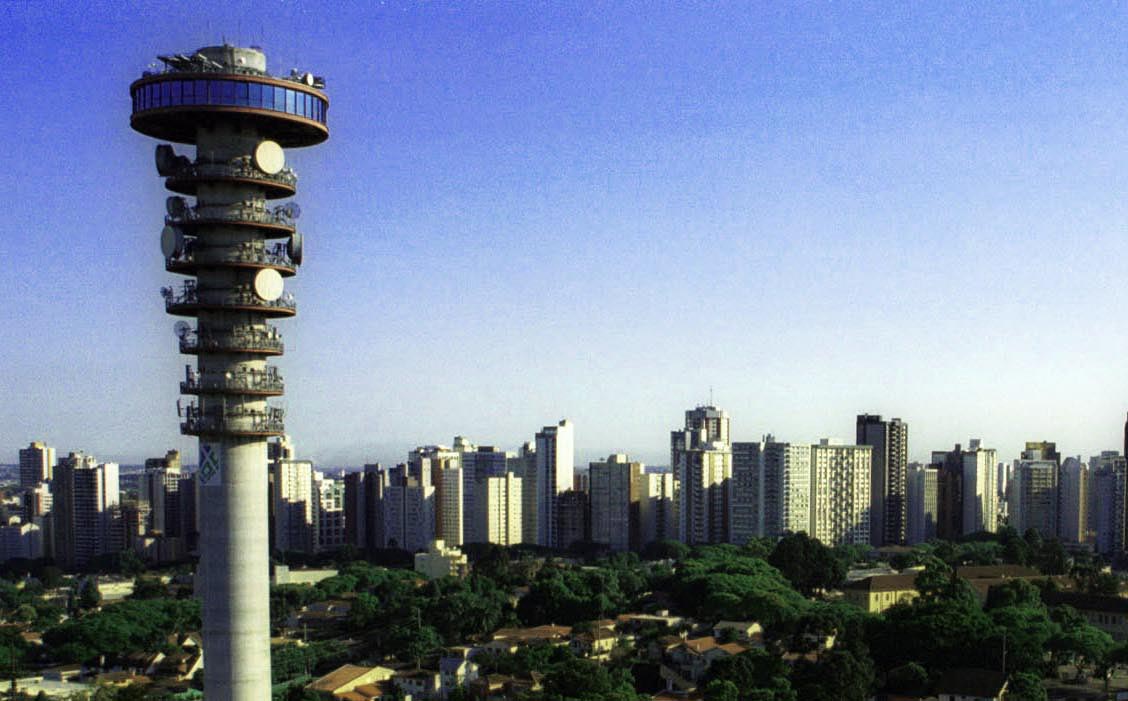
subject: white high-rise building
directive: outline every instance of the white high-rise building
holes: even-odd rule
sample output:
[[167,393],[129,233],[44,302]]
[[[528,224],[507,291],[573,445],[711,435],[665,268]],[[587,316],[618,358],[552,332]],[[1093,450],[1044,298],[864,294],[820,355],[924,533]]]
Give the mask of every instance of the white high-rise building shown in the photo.
[[812,452],[810,446],[775,441],[769,436],[764,448],[764,475],[762,492],[764,500],[764,525],[763,536],[776,537],[809,530],[811,521],[811,461]]
[[[459,451],[459,455],[463,485],[462,486],[463,510],[464,515],[471,515],[477,512],[477,491],[479,482],[489,477],[502,477],[506,474],[509,454],[492,446],[477,446],[472,449]],[[486,534],[478,533],[476,522],[472,517],[464,519],[462,543],[488,542]],[[448,539],[447,544],[454,544]]]
[[518,454],[507,458],[507,470],[522,478],[522,543],[536,543],[538,536],[537,506],[538,502],[538,483],[536,452],[536,446],[534,442],[526,442]]
[[938,469],[934,466],[923,466],[915,464],[909,467],[907,483],[908,518],[907,541],[909,545],[926,542],[937,537],[938,508]]
[[809,535],[828,545],[855,544],[868,544],[870,536],[870,482],[872,447],[867,446],[833,444],[829,439],[824,439],[817,445],[811,446],[812,483],[811,488],[812,499]]
[[346,544],[345,485],[343,479],[328,477],[319,471],[313,471],[311,494],[314,511],[314,518],[316,537],[315,552],[332,552],[340,549]]
[[92,456],[73,452],[66,457],[59,459],[52,482],[52,530],[55,540],[54,555],[64,568],[71,569],[83,566],[94,557],[115,551],[122,541],[120,534],[120,512],[116,509],[120,504],[119,479],[119,466],[115,463],[98,463]]
[[642,489],[643,464],[639,462],[632,462],[625,454],[612,454],[603,462],[589,463],[589,501],[592,542],[608,545],[614,551],[638,550],[641,546],[640,502]]
[[678,501],[679,539],[688,544],[729,542],[730,536],[729,512],[732,489],[732,450],[729,438],[730,421],[727,413],[712,406],[700,406],[685,412],[685,428],[671,432],[671,466],[677,482]]
[[504,546],[516,545],[522,542],[522,479],[513,473],[507,472],[500,476],[487,476],[477,481],[477,498],[475,504],[475,531],[482,542],[486,542]]
[[427,549],[434,538],[435,521],[434,516],[434,487],[408,475],[407,466],[400,465],[388,471],[388,481],[381,500],[386,547],[416,552]]
[[1059,473],[1059,521],[1058,536],[1063,542],[1074,543],[1081,543],[1085,541],[1087,533],[1089,477],[1088,467],[1077,457],[1068,457],[1062,463]]
[[1106,555],[1125,549],[1126,511],[1126,493],[1128,493],[1128,460],[1117,451],[1104,451],[1099,455],[1090,458],[1091,482],[1091,504],[1090,521],[1097,552]]
[[574,425],[565,418],[554,426],[547,426],[536,434],[537,510],[537,544],[550,547],[565,547],[570,544],[561,543],[556,531],[558,523],[557,503],[558,495],[572,488],[574,475]]
[[[426,479],[435,488],[434,509],[436,538],[445,542],[448,546],[457,547],[463,544],[465,535],[469,533],[469,526],[465,523],[466,505],[464,472],[462,468],[462,456],[467,453],[465,442],[458,451],[441,445],[418,447],[408,455],[409,474],[419,480]],[[469,467],[475,467],[472,459]]]
[[179,491],[182,474],[180,453],[176,450],[169,450],[164,457],[147,459],[141,486],[140,500],[149,506],[149,520],[146,530],[168,536],[179,536],[181,523]]
[[1034,528],[1046,539],[1058,537],[1058,464],[1056,460],[1044,457],[1041,449],[1024,450],[1021,458],[1015,461],[1014,478],[1012,488],[1012,497],[1009,511],[1012,524],[1020,534]]
[[274,546],[277,551],[284,552],[291,551],[313,553],[315,548],[313,477],[313,465],[310,461],[276,457],[271,463],[273,481],[274,531]]
[[673,474],[669,472],[650,472],[642,475],[641,480],[640,507],[640,542],[644,545],[657,541],[676,539],[678,526],[677,509],[677,496],[675,492],[675,482]]
[[53,467],[56,462],[56,450],[39,441],[32,441],[28,447],[19,450],[19,485],[23,488],[31,488],[42,482],[47,482],[52,479]]

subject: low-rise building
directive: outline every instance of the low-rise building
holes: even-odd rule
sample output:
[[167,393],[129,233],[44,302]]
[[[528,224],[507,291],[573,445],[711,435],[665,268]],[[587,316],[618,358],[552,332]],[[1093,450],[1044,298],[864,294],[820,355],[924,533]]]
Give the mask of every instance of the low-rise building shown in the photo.
[[936,687],[939,701],[1001,701],[1004,697],[1007,685],[1007,677],[1005,673],[993,670],[973,669],[953,669],[941,677]]
[[306,688],[328,698],[336,697],[355,690],[360,686],[374,684],[391,678],[394,670],[378,666],[373,667],[345,664],[307,685]]
[[908,603],[919,596],[915,582],[918,572],[905,574],[878,575],[846,584],[843,588],[844,600],[870,613],[879,613],[899,603]]
[[425,552],[414,554],[414,570],[423,575],[429,580],[449,576],[463,577],[469,572],[467,556],[457,547],[446,547],[444,541],[440,539],[431,541],[429,549]]

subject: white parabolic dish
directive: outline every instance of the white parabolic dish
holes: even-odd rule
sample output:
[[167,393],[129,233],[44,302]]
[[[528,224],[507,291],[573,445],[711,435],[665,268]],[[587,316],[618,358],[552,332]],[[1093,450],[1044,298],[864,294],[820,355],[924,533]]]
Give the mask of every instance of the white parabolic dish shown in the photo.
[[283,290],[283,279],[276,269],[262,269],[256,275],[254,281],[254,289],[257,296],[264,301],[269,302],[273,302],[281,297]]
[[274,175],[280,172],[285,164],[285,158],[283,150],[281,146],[275,142],[270,140],[265,140],[256,147],[254,154],[254,161],[256,166],[264,172],[270,175]]

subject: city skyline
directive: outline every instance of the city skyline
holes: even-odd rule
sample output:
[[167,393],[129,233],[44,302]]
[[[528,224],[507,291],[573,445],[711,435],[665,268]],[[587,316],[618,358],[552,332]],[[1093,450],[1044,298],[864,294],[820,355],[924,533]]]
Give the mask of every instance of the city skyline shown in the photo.
[[382,8],[266,4],[238,11],[218,5],[74,8],[10,3],[0,7],[12,75],[26,77],[51,68],[55,84],[6,116],[16,137],[0,145],[6,206],[0,324],[21,335],[0,348],[0,437],[10,461],[31,440],[136,465],[173,447],[193,457],[192,441],[178,436],[176,377],[191,358],[179,355],[157,291],[174,278],[162,271],[157,243],[164,189],[146,168],[152,146],[129,133],[127,84],[162,52],[228,42],[263,45],[275,73],[315,66],[326,77],[336,137],[321,152],[293,156],[302,179],[309,283],[294,281],[302,321],[279,326],[286,336],[287,424],[301,457],[325,466],[401,462],[410,448],[459,436],[515,451],[541,428],[566,417],[574,422],[579,466],[620,452],[649,464],[668,464],[668,436],[686,407],[712,400],[733,418],[733,440],[850,438],[857,413],[899,417],[911,424],[910,461],[977,436],[1009,462],[1028,440],[1055,440],[1067,456],[1121,448],[1128,371],[1121,361],[1128,336],[1119,321],[1125,296],[1109,263],[1128,254],[1128,150],[1125,9],[945,8],[691,6],[523,7],[395,4]]

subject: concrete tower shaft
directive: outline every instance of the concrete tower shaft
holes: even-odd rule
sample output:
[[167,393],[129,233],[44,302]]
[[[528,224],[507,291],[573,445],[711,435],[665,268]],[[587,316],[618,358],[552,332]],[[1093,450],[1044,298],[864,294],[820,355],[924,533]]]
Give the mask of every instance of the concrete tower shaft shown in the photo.
[[189,277],[180,287],[162,289],[168,313],[197,319],[195,328],[185,321],[177,324],[180,352],[196,356],[196,367],[186,366],[180,390],[196,399],[179,408],[182,433],[199,436],[200,537],[199,593],[202,599],[206,697],[219,701],[265,701],[270,698],[269,601],[266,438],[284,433],[282,410],[267,401],[283,393],[282,375],[266,359],[283,353],[281,334],[268,322],[296,314],[292,296],[283,291],[283,279],[294,275],[302,259],[302,241],[294,223],[300,211],[295,203],[271,204],[296,193],[296,175],[285,166],[284,148],[315,145],[328,137],[325,119],[328,105],[321,78],[295,72],[287,79],[267,75],[265,57],[260,50],[221,46],[201,48],[195,55],[160,56],[167,70],[146,74],[132,85],[132,128],[147,135],[196,147],[194,158],[179,154],[168,144],[157,146],[157,169],[171,192],[160,243],[167,270]]

